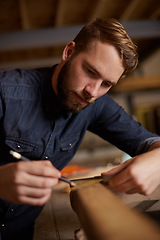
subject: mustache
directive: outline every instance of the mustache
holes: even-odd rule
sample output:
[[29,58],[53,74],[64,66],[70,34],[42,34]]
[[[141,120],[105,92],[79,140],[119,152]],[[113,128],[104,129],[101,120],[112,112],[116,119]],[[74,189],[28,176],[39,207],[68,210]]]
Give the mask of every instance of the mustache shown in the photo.
[[87,93],[83,92],[82,93],[80,92],[76,92],[76,94],[80,96],[82,99],[90,104],[94,102],[95,100],[95,98],[94,98]]

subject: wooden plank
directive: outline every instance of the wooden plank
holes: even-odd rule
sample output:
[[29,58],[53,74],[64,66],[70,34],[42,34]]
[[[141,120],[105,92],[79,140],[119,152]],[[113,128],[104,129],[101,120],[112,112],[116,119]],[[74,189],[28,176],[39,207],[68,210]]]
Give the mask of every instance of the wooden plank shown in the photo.
[[115,193],[117,197],[123,201],[123,203],[124,203],[128,205],[135,202],[149,201],[149,200],[153,201],[151,200],[159,200],[160,198],[160,185],[159,187],[155,189],[153,193],[147,196],[137,193],[132,194],[120,193]]
[[[76,0],[59,0],[58,3],[56,18],[55,22],[55,26],[57,26],[57,27],[70,25],[81,24],[86,23],[93,10],[92,9],[95,5],[97,1],[96,0],[92,0],[92,3],[90,1],[86,0],[80,0],[82,1]],[[91,6],[92,5],[92,8]]]
[[26,0],[19,0],[19,4],[20,12],[21,20],[22,30],[29,30],[31,29],[28,13],[27,4]]
[[105,1],[104,0],[100,0],[95,3],[97,4],[92,5],[92,10],[89,17],[88,18],[88,22],[94,21],[97,17],[99,17],[102,11],[103,8],[104,10],[105,5]]
[[53,214],[51,205],[50,200],[45,206],[42,211],[38,218],[37,218],[34,229],[34,236],[33,240],[46,240],[44,239],[51,240],[60,240],[59,236],[59,232],[57,228],[57,225],[55,217]]
[[[51,199],[47,203],[37,220],[35,225],[35,229],[34,240],[74,240],[74,231],[81,227],[78,219],[75,213],[72,209],[70,205],[69,194],[69,187],[64,183],[62,182],[54,188]],[[146,196],[139,194],[130,194],[130,195],[123,193],[114,193],[123,203],[128,205],[132,207],[135,207],[142,211],[147,209],[154,203],[156,209],[152,206],[150,210],[159,210],[160,206],[157,206],[157,199],[160,199],[160,186],[150,196]],[[113,167],[103,167],[91,171],[87,173],[80,174],[79,177],[92,177],[101,173],[108,170]],[[83,181],[85,180],[78,181],[78,187],[81,182],[81,187],[85,187],[92,184],[92,185],[97,181],[93,179],[93,181]],[[146,206],[147,203],[147,208]]]
[[[125,204],[131,207],[133,207],[137,209],[142,212],[149,211],[153,211],[154,209],[157,211],[160,210],[160,203],[159,198],[160,200],[160,185],[153,193],[147,196],[137,193],[132,194],[120,193],[115,193],[118,198]],[[154,206],[154,204],[155,205],[155,209]],[[157,203],[159,202],[159,204]],[[158,208],[159,206],[159,210]]]
[[[117,19],[121,18],[120,17],[123,13],[127,7],[130,3],[130,1],[126,0],[121,1],[123,0],[110,1],[102,0],[103,4],[99,5],[97,11],[98,9],[97,14],[97,16],[95,17],[108,18],[113,17]],[[97,1],[98,3],[100,2],[98,1]]]
[[45,206],[36,221],[34,231],[34,236],[33,240],[74,240],[74,232],[75,230],[80,228],[80,224],[78,219],[75,213],[71,207],[70,202],[69,196],[68,185],[64,183],[61,183],[60,186],[55,187],[55,188],[50,199]]
[[148,75],[146,76],[128,77],[124,78],[126,79],[121,79],[117,85],[113,88],[111,92],[116,93],[121,92],[138,91],[147,90],[156,89],[160,89],[160,75]]
[[[152,6],[153,3],[154,5],[154,1],[152,0],[145,0],[145,4],[144,5],[143,1],[139,0],[133,0],[135,1],[131,1],[130,5],[126,8],[125,12],[121,15],[120,19],[121,21],[132,20],[139,19],[143,19],[144,15],[145,16],[149,17],[150,13],[150,10]],[[156,1],[155,2],[156,4]]]
[[73,188],[71,192],[71,203],[73,208],[76,212],[78,216],[82,226],[87,236],[88,240],[137,240],[156,240],[160,239],[160,232],[157,226],[148,218],[143,216],[138,212],[126,206],[108,189],[100,183],[93,184],[89,184],[88,186],[78,187]]

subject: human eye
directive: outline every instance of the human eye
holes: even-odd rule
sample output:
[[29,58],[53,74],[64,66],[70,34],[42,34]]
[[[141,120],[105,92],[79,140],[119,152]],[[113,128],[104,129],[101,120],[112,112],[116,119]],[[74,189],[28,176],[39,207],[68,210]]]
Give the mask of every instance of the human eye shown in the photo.
[[91,69],[88,67],[86,67],[86,70],[89,75],[94,76],[95,76],[95,72]]
[[103,81],[102,84],[102,86],[110,88],[108,87],[112,87],[112,85],[106,81]]
[[85,63],[82,64],[84,65],[82,65],[85,72],[85,73],[91,77],[95,77],[96,76],[96,72],[94,70],[89,64]]

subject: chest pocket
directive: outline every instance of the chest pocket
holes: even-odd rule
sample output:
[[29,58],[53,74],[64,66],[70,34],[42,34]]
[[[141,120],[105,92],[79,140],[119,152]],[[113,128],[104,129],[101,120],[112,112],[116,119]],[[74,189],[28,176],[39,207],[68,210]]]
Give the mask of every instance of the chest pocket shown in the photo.
[[64,139],[63,142],[61,139],[60,146],[60,150],[62,151],[66,151],[71,150],[75,148],[76,148],[76,144],[80,145],[77,143],[79,142],[79,138],[80,134],[76,134],[74,135],[73,135],[69,137]]
[[7,139],[5,142],[5,143],[9,148],[10,149],[17,152],[23,154],[21,155],[26,154],[24,155],[29,157],[31,156],[33,151],[34,151],[35,147],[34,145],[26,142],[14,140]]
[[79,132],[78,135],[76,132],[76,134],[66,138],[60,141],[59,151],[57,151],[53,157],[53,161],[52,161],[54,166],[58,168],[60,170],[65,166],[66,166],[68,162],[72,159],[75,153],[79,146],[80,142],[80,136]]

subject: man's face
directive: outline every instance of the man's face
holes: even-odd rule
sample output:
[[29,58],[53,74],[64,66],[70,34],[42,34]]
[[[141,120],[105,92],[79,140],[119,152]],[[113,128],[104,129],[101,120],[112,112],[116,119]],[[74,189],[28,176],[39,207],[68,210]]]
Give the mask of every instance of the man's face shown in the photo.
[[117,83],[124,70],[123,64],[121,59],[116,49],[112,45],[98,41],[97,41],[86,51],[82,52],[77,55],[72,55],[64,64],[59,74],[57,86],[57,95],[61,104],[65,109],[75,113],[79,112],[94,102],[98,98],[108,92],[111,87]]

